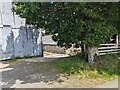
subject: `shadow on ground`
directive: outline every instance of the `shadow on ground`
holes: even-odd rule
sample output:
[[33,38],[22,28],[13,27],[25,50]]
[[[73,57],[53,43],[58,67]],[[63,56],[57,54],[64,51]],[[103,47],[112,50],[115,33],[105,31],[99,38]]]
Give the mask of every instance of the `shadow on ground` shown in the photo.
[[[48,58],[49,57],[43,58],[42,57],[40,58],[22,59],[15,61],[3,61],[1,65],[1,61],[0,63],[0,73],[2,70],[2,87],[5,88],[77,88],[91,88],[97,85],[101,85],[107,81],[99,78],[97,79],[86,78],[80,79],[81,76],[79,75],[71,75],[69,76],[64,74],[60,74],[60,72],[56,70],[55,65],[58,65],[55,63],[57,62],[52,60],[59,60],[61,59],[56,59],[60,57]],[[52,61],[53,62],[48,62],[48,61]],[[112,84],[116,84],[116,83],[112,83]],[[116,85],[114,86],[117,87]],[[67,62],[66,64],[68,64]],[[111,87],[111,83],[110,85]],[[108,84],[107,86],[109,86]]]
[[[54,67],[54,62],[32,62],[16,61],[13,62],[9,61],[4,61],[2,62],[3,66],[6,65],[8,66],[2,68],[2,81],[3,83],[2,88],[12,88],[17,87],[18,84],[18,89],[20,85],[23,85],[22,87],[24,88],[24,84],[32,84],[33,86],[30,87],[36,87],[36,89],[38,84],[39,87],[38,88],[46,87],[50,87],[48,86],[53,82],[55,82],[60,83],[59,78],[60,74],[59,73]],[[35,83],[39,83],[35,86],[34,86]],[[28,86],[27,88],[29,88]]]

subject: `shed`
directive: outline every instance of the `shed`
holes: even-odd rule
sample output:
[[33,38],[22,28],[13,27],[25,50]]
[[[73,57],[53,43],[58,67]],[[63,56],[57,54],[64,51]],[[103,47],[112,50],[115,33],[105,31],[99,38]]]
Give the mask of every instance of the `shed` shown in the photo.
[[42,49],[41,30],[38,30],[29,25],[26,25],[25,20],[24,18],[21,18],[13,12],[12,12],[11,8],[12,10],[12,4],[11,0],[7,0],[7,2],[4,2],[4,0],[1,0],[0,5],[0,60],[11,59],[9,58],[16,57],[33,56],[42,56]]

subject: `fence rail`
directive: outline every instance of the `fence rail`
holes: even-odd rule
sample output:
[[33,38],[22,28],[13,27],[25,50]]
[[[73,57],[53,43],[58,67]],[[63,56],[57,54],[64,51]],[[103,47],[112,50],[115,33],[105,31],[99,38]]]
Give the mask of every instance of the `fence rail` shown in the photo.
[[99,55],[112,54],[116,53],[120,53],[120,44],[101,44],[99,48],[98,49]]

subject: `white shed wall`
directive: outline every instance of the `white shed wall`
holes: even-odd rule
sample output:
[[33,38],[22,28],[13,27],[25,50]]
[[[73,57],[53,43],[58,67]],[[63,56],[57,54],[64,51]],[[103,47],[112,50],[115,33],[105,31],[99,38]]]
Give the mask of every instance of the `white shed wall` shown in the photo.
[[14,15],[12,11],[11,10],[12,6],[11,2],[0,2],[0,60],[9,59],[12,57],[16,57],[33,56],[42,56],[42,52],[41,39],[41,30],[39,30],[33,29],[33,27],[26,25],[25,24],[25,19],[21,18],[17,15]]

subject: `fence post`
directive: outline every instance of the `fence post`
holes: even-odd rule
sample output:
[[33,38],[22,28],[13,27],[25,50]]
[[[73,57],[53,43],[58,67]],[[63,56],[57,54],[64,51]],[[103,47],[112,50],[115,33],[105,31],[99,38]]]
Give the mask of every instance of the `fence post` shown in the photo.
[[120,45],[120,33],[118,36],[118,42]]
[[119,37],[120,36],[116,35],[116,42],[118,45],[119,41]]

